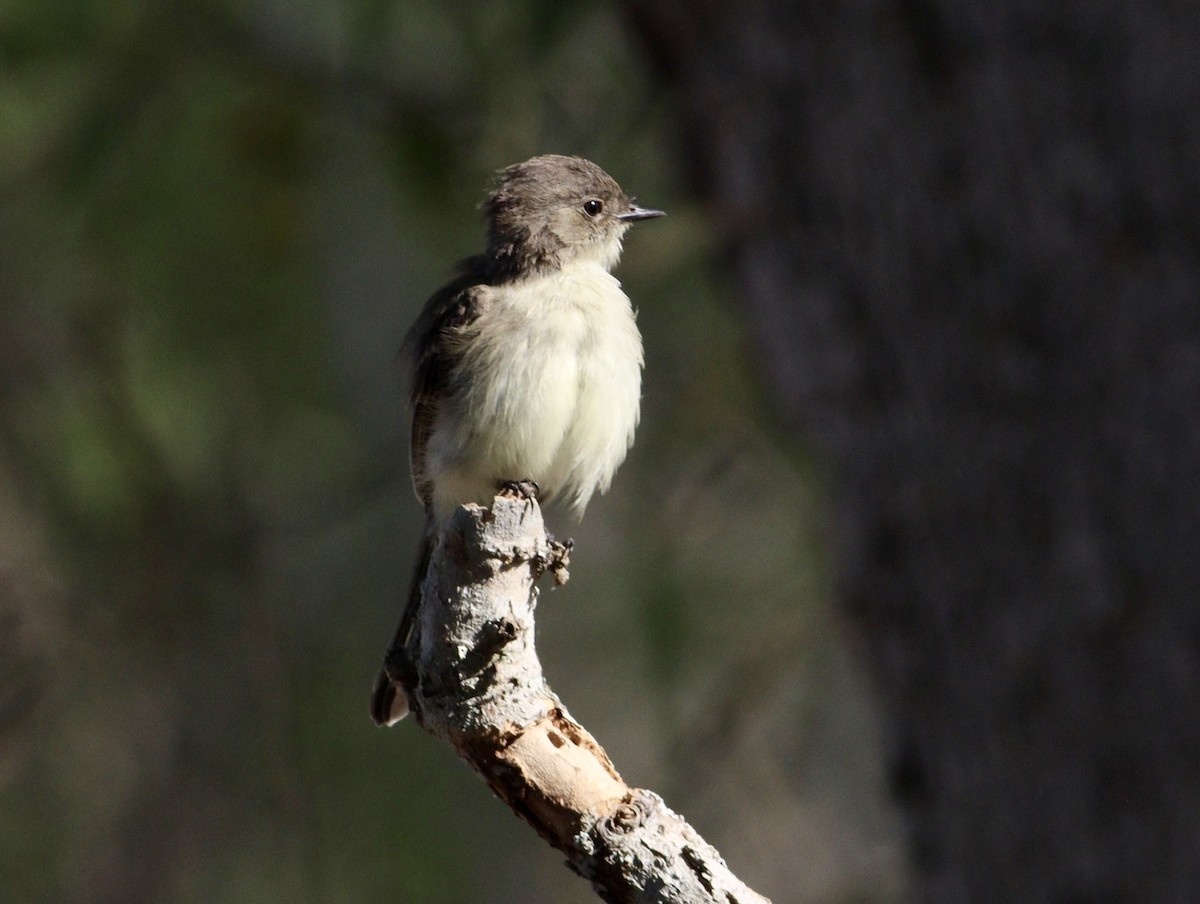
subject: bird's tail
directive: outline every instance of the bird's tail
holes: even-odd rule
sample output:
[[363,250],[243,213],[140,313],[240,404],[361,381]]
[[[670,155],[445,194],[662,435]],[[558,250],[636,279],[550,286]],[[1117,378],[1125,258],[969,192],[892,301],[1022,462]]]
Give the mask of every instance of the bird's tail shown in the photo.
[[404,684],[389,671],[389,665],[392,661],[402,662],[404,658],[403,651],[407,645],[420,604],[422,587],[434,545],[434,536],[427,530],[422,540],[405,607],[399,626],[384,658],[384,664],[376,681],[371,699],[371,716],[378,726],[391,726],[405,717],[409,713],[408,695]]

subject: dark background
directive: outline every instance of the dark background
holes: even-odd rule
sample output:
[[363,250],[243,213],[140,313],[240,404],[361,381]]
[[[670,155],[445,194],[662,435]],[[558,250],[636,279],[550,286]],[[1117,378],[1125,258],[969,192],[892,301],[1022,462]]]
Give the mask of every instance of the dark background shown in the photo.
[[595,159],[642,201],[671,213],[632,232],[619,274],[638,307],[648,360],[639,442],[612,489],[578,526],[550,523],[578,541],[569,587],[543,597],[539,643],[551,682],[632,783],[657,789],[720,849],[743,880],[778,901],[1193,901],[1200,898],[1200,322],[1199,197],[1200,26],[1191,4],[1026,3],[515,3],[54,0],[0,6],[0,868],[5,901],[590,901],[595,897],[446,750],[411,726],[373,730],[365,696],[397,615],[422,517],[408,484],[400,338],[421,302],[484,237],[477,208],[495,168],[543,152],[577,153]]

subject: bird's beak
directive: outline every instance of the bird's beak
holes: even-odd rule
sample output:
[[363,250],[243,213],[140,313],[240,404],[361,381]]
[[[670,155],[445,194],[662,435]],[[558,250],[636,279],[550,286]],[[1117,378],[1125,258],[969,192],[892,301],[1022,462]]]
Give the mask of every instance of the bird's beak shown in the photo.
[[617,215],[617,219],[623,222],[628,222],[665,216],[665,211],[645,208],[633,204],[627,212]]

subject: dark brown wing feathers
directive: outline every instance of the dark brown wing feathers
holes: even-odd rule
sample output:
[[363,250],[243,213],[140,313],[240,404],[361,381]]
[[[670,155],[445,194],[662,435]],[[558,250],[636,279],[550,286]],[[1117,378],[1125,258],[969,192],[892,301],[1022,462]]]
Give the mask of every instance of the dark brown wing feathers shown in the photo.
[[432,489],[425,469],[425,450],[452,368],[447,347],[454,334],[466,327],[478,316],[481,298],[484,288],[484,258],[473,258],[463,263],[460,276],[432,296],[405,339],[405,345],[415,365],[411,399],[412,415],[410,462],[415,489],[419,500],[428,510],[432,499]]

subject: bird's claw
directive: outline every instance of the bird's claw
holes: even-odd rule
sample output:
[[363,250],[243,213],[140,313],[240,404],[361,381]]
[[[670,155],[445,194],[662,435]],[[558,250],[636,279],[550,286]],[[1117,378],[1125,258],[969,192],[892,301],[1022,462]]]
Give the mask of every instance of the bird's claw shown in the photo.
[[539,492],[538,484],[531,479],[505,481],[500,484],[499,495],[507,497],[527,500],[536,500]]

